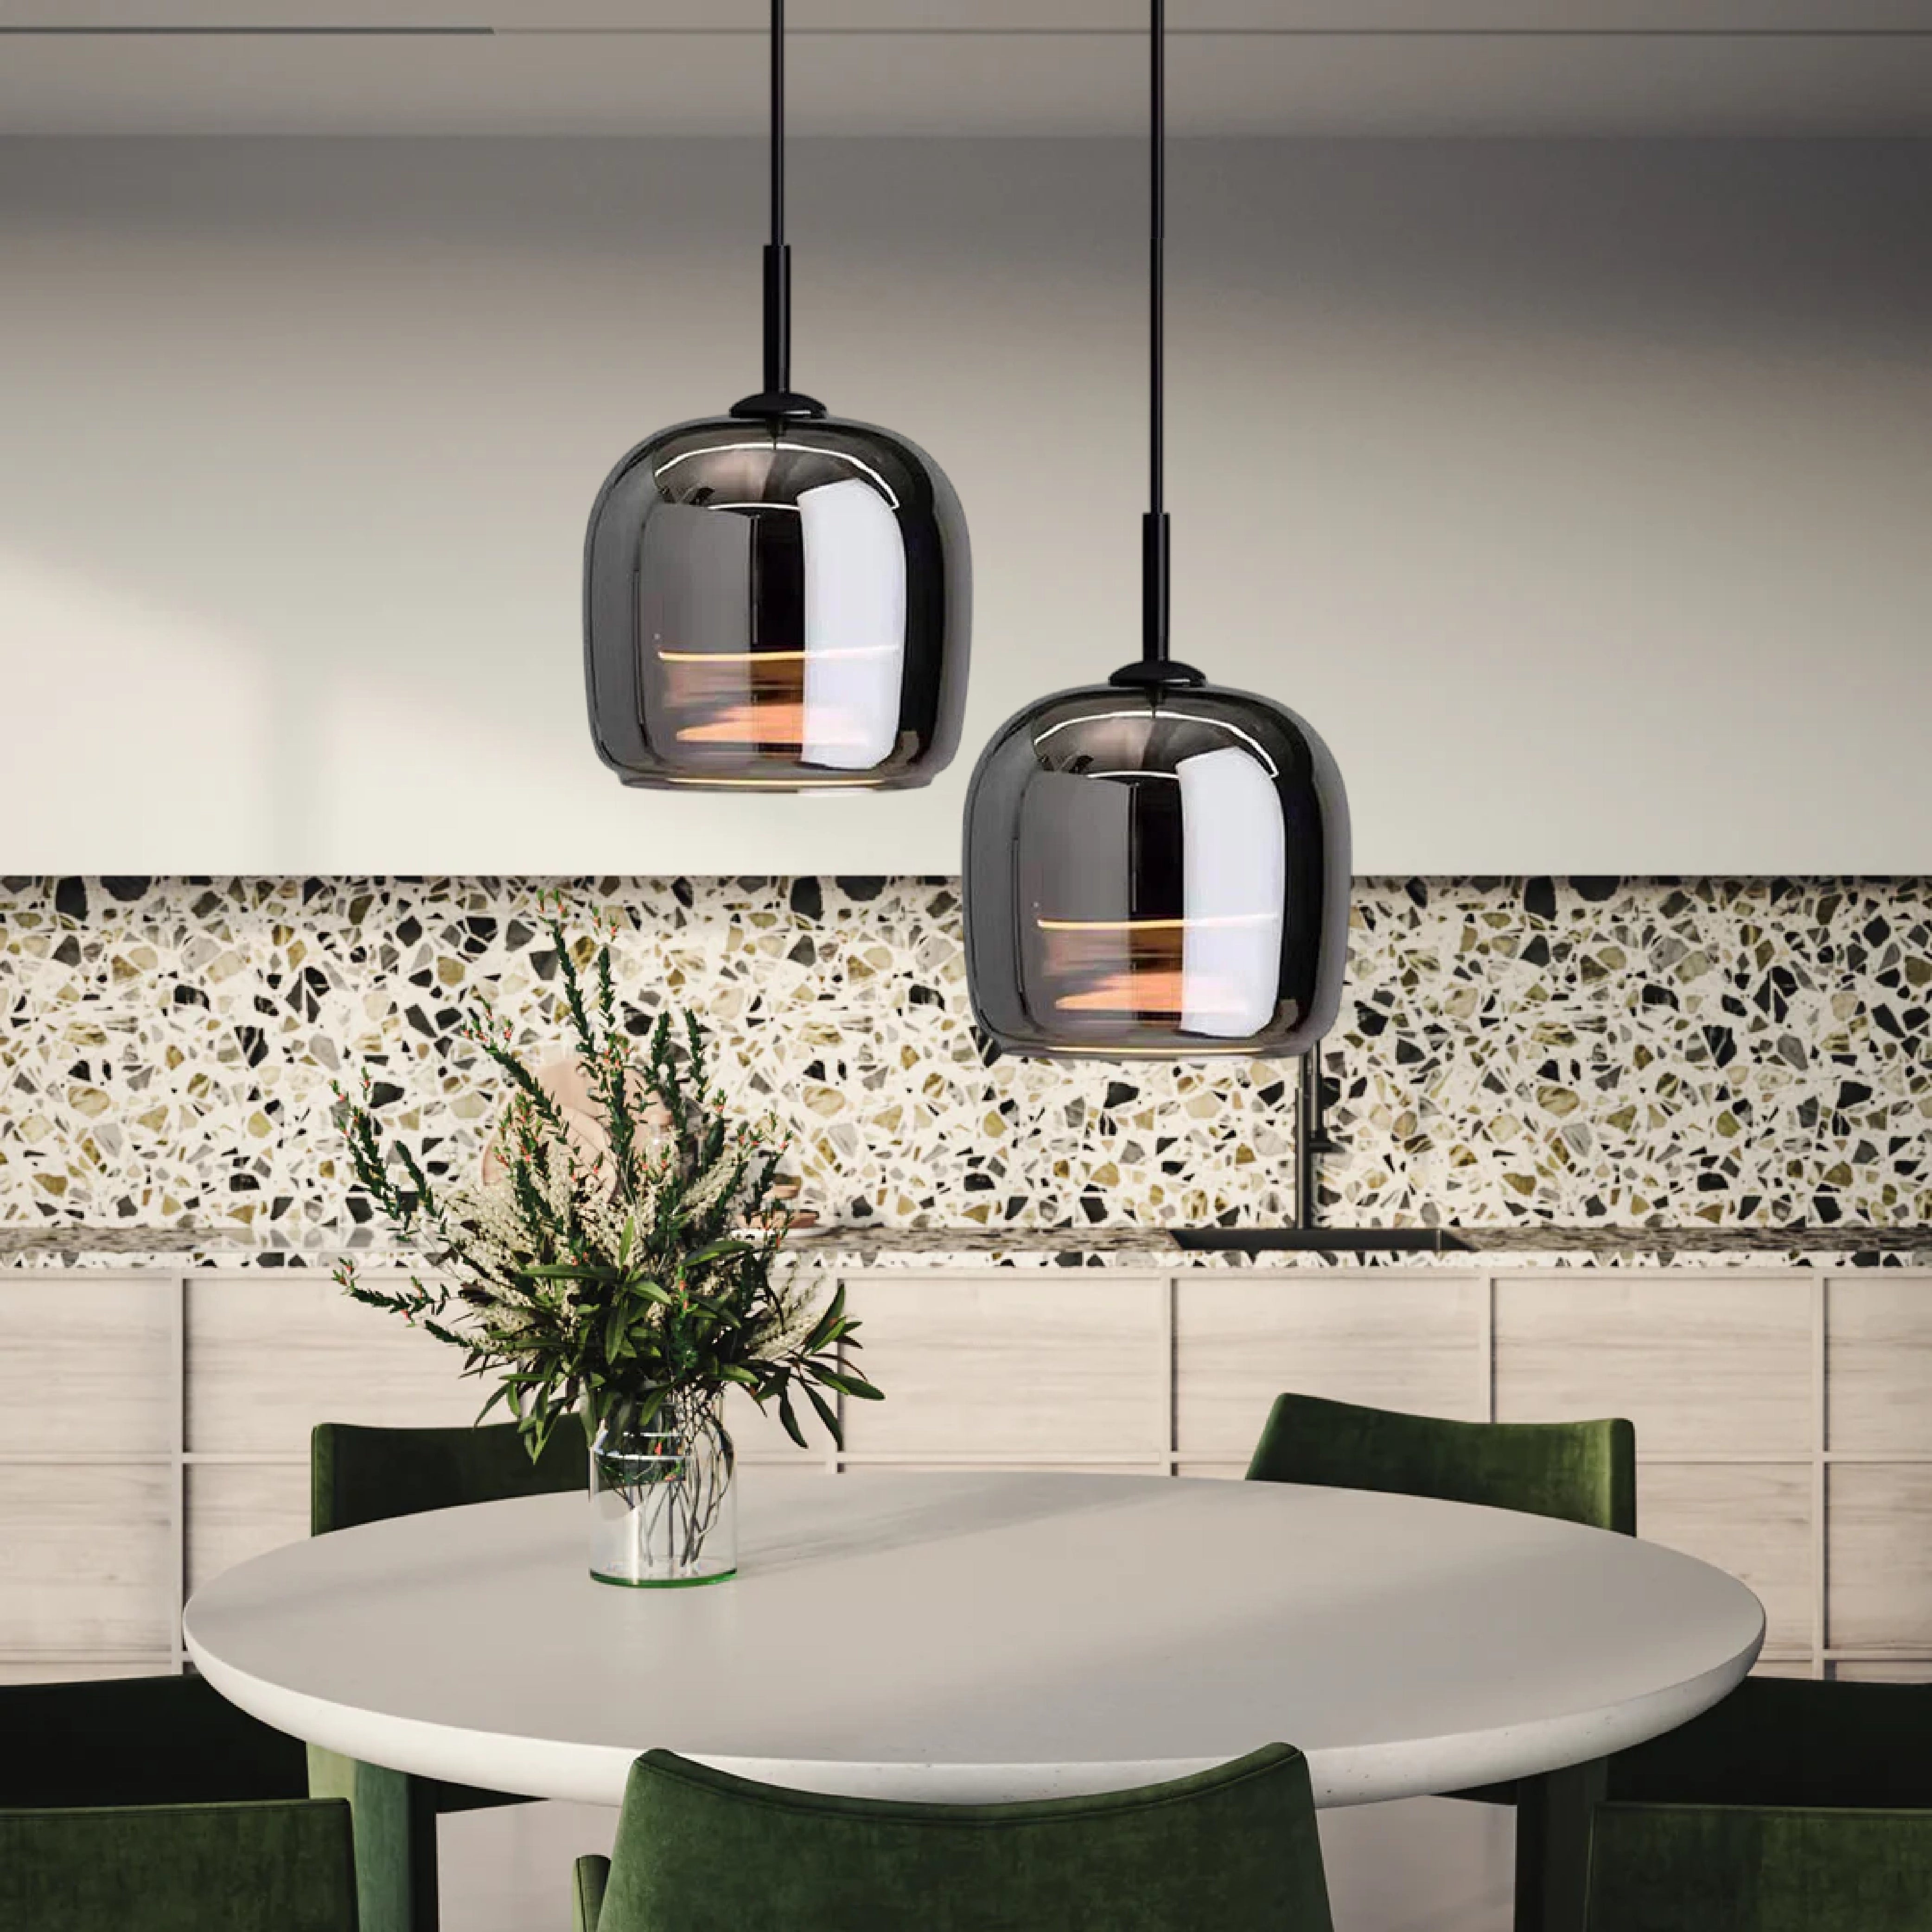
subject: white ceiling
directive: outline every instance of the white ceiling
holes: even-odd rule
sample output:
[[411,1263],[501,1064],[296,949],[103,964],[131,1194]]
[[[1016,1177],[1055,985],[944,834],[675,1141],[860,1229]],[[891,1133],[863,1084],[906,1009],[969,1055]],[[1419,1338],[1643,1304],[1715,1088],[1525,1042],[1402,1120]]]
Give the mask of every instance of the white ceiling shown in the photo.
[[[1932,135],[1932,0],[1174,0],[1171,9],[1171,118],[1180,134]],[[21,134],[743,134],[762,126],[765,0],[0,0],[0,131]],[[1138,131],[1144,114],[1144,8],[1139,0],[793,0],[791,76],[795,130],[800,134],[1102,135]]]

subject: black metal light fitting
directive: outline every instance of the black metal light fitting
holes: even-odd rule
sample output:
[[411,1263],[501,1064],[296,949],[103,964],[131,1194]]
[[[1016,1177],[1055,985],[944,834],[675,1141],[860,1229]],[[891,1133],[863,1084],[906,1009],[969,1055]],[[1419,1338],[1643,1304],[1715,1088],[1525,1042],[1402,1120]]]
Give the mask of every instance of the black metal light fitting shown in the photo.
[[1345,964],[1351,879],[1346,794],[1333,757],[1311,726],[1271,698],[1216,687],[1169,652],[1170,538],[1164,500],[1165,20],[1162,0],[1150,0],[1150,506],[1142,525],[1142,655],[1101,685],[1064,691],[1031,704],[1000,728],[977,763],[966,802],[962,880],[968,986],[980,1027],[1006,1050],[1025,1056],[1117,1058],[1302,1054],[1322,1038],[1336,1016]]
[[662,430],[631,451],[610,473],[592,508],[585,551],[585,675],[591,729],[599,754],[629,785],[748,790],[911,788],[927,784],[956,749],[965,697],[970,632],[970,557],[964,515],[944,472],[912,442],[892,431],[828,416],[824,404],[790,386],[790,255],[785,237],[784,0],[771,0],[770,239],[764,252],[764,385],[720,417]]

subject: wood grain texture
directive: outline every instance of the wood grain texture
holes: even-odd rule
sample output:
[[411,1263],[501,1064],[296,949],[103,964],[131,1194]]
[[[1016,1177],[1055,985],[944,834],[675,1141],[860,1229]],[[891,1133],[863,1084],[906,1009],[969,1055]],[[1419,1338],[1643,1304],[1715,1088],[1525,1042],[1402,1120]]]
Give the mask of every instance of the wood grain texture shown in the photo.
[[1826,1479],[1828,1576],[1826,1638],[1828,1648],[1898,1652],[1909,1655],[1932,1656],[1932,1466],[1834,1465],[1828,1470]]
[[1837,1276],[1828,1285],[1826,1304],[1827,1444],[1834,1451],[1932,1455],[1932,1284],[1924,1279]]
[[[877,1269],[850,1277],[853,1309],[866,1323],[862,1365],[888,1392],[884,1405],[845,1402],[852,1467],[1031,1466],[1238,1478],[1273,1395],[1282,1388],[1464,1418],[1482,1413],[1490,1285],[1480,1274],[1423,1272],[961,1276]],[[1496,1412],[1504,1420],[1620,1412],[1638,1425],[1642,1532],[1740,1575],[1766,1602],[1771,1669],[1808,1675],[1813,1578],[1812,1274],[1680,1271],[1497,1276],[1492,1346]],[[0,1675],[121,1674],[166,1668],[174,1562],[170,1510],[171,1274],[0,1277],[0,1517],[8,1529],[0,1579]],[[324,1277],[236,1274],[191,1277],[185,1294],[189,1448],[234,1460],[193,1462],[184,1474],[188,1584],[306,1532],[308,1431],[315,1420],[466,1424],[487,1390],[458,1376],[454,1354],[379,1312],[357,1307]],[[1828,1646],[1864,1655],[1832,1660],[1834,1675],[1932,1678],[1932,1465],[1834,1462],[1825,1480]],[[1837,1456],[1932,1456],[1932,1276],[1834,1274],[1824,1287],[1829,1448]],[[749,1480],[774,1462],[841,1462],[814,1419],[806,1451],[734,1394],[728,1419]],[[80,1450],[149,1457],[149,1462],[84,1466],[58,1459]]]
[[111,1661],[32,1660],[0,1660],[0,1684],[92,1681],[135,1676],[169,1676],[178,1674],[169,1656],[164,1654],[149,1659],[125,1659]]
[[1932,1681],[1932,1656],[1892,1660],[1832,1660],[1827,1666],[1827,1675],[1835,1681],[1918,1683]]
[[304,1538],[309,1534],[310,1483],[306,1468],[280,1465],[192,1465],[185,1472],[187,1588],[190,1593],[227,1568],[280,1545]]
[[1757,1594],[1766,1608],[1767,1649],[1809,1653],[1811,1634],[1810,1471],[1808,1466],[1646,1464],[1640,1469],[1638,1525],[1640,1535],[1710,1562],[1738,1577]]
[[849,1306],[864,1323],[865,1371],[887,1395],[884,1402],[846,1402],[847,1443],[854,1450],[914,1454],[989,1450],[1050,1460],[1058,1455],[1094,1454],[1138,1462],[1166,1451],[1168,1423],[1164,1336],[1166,1282],[1140,1279],[952,1278],[910,1275],[890,1280],[870,1275],[849,1283]]
[[170,1483],[165,1468],[141,1466],[0,1467],[0,1523],[5,1525],[4,1562],[0,1564],[0,1655],[17,1662],[38,1655],[117,1657],[168,1654],[173,1608]]
[[1495,1346],[1496,1420],[1516,1421],[1623,1415],[1635,1424],[1640,1454],[1747,1455],[1808,1452],[1811,1446],[1811,1284],[1798,1275],[1735,1276],[1686,1270],[1665,1276],[1628,1276],[1606,1270],[1570,1277],[1504,1276],[1496,1282]]
[[310,1428],[320,1420],[381,1425],[466,1425],[476,1418],[490,1390],[489,1383],[460,1376],[460,1354],[391,1314],[353,1302],[326,1276],[194,1279],[189,1286],[186,1318],[188,1448],[193,1451],[307,1456]]
[[1481,1419],[1478,1279],[1443,1274],[1417,1279],[1209,1277],[1181,1280],[1175,1288],[1175,1448],[1192,1459],[1245,1460],[1257,1442],[1274,1396],[1286,1390],[1346,1401],[1471,1420]]
[[165,1454],[172,1450],[174,1405],[172,1376],[172,1278],[65,1273],[0,1275],[0,1456],[86,1452]]

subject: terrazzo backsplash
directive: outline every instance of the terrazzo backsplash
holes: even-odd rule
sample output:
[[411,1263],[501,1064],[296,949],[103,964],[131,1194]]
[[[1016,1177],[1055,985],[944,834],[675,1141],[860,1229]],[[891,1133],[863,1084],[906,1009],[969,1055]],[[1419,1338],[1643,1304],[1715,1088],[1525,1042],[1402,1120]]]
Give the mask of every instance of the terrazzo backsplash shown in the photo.
[[[1323,1058],[1336,1151],[1323,1159],[1322,1217],[1336,1223],[1728,1225],[1932,1221],[1932,1084],[1920,1049],[1932,983],[1932,886],[1924,880],[1365,880],[1356,884],[1348,993]],[[0,1225],[216,1223],[316,1238],[348,1234],[367,1209],[350,1196],[331,1118],[331,1082],[367,1065],[383,1112],[440,1172],[467,1172],[476,1162],[498,1090],[456,1031],[468,996],[488,993],[538,1058],[558,1042],[554,960],[529,879],[0,879]],[[643,1016],[666,1003],[694,1007],[718,1036],[723,1084],[746,1108],[776,1111],[791,1130],[804,1201],[829,1222],[994,1229],[1108,1224],[1281,1224],[1293,1214],[1295,1081],[1293,1063],[1052,1064],[1004,1058],[976,1038],[964,988],[956,884],[946,879],[585,879],[564,885],[577,908],[625,915],[616,948],[620,990]]]

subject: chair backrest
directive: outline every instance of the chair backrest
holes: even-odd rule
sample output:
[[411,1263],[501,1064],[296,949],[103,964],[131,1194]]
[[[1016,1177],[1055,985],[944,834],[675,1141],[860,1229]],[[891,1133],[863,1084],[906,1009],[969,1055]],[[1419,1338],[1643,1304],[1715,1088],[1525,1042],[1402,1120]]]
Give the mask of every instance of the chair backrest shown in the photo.
[[1655,1932],[1660,1927],[1703,1932],[1923,1932],[1932,1922],[1932,1812],[1612,1804],[1598,1806],[1592,1822],[1587,1932]]
[[31,1932],[356,1932],[350,1806],[340,1801],[304,1801],[96,1809],[0,1811],[0,1926]]
[[0,1809],[93,1807],[303,1798],[308,1791],[305,1750],[301,1741],[272,1730],[230,1704],[198,1677],[170,1676],[0,1686]]
[[597,1932],[1331,1932],[1331,1924],[1307,1769],[1300,1752],[1274,1744],[1228,1765],[1173,1783],[1099,1796],[983,1807],[867,1801],[800,1792],[741,1780],[659,1751],[640,1758],[632,1772]]
[[1276,1397],[1246,1473],[1250,1479],[1389,1492],[1486,1505],[1552,1517],[1631,1535],[1636,1530],[1635,1439],[1631,1424],[1616,1419],[1548,1424],[1469,1424],[1286,1393]]
[[366,1522],[459,1505],[587,1488],[589,1449],[581,1424],[573,1416],[560,1423],[534,1464],[514,1423],[479,1427],[383,1428],[326,1423],[315,1426],[311,1438],[311,1533],[317,1534]]
[[1607,1794],[1611,1799],[1668,1804],[1932,1810],[1932,1684],[1834,1682],[1748,1677],[1726,1699],[1688,1724],[1611,1757],[1607,1767]]

